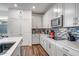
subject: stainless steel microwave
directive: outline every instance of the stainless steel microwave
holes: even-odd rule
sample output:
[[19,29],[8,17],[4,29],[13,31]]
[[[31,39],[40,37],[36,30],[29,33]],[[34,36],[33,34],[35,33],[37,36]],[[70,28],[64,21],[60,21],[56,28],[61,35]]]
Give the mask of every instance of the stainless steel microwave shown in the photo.
[[51,20],[51,26],[54,27],[62,27],[63,25],[63,15],[60,16],[55,18]]

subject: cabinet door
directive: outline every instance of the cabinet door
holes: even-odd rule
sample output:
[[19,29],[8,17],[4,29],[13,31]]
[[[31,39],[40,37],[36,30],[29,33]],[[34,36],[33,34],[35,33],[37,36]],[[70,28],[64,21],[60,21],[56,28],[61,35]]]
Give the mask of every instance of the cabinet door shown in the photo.
[[42,38],[40,34],[40,43],[42,46]]
[[55,51],[51,49],[53,48],[54,49],[52,46],[52,45],[47,39],[46,44],[46,51],[51,57],[53,53],[51,52]]
[[63,8],[64,20],[62,21],[64,21],[63,25],[64,27],[68,27],[73,26],[73,19],[75,16],[75,4],[73,3],[65,3],[67,4],[63,4]]
[[15,49],[13,53],[12,52],[12,56],[21,56],[21,49],[20,49],[23,41],[21,40],[17,47]]
[[39,34],[32,34],[32,44],[39,44]]
[[43,48],[44,48],[44,40],[42,36],[40,39],[40,43]]
[[58,12],[58,16],[61,16],[63,14],[62,7],[62,3],[58,3],[58,8],[57,6],[58,11],[56,12]]
[[21,27],[20,24],[21,26],[20,21],[19,19],[11,18],[10,19],[8,22],[8,35],[11,36],[20,36],[21,32]]
[[63,48],[58,46],[56,46],[56,55],[59,56],[63,56]]
[[52,12],[53,10],[52,14],[52,18],[58,17],[57,16],[58,13],[57,10],[58,12],[57,8],[58,10],[57,6],[59,5],[55,4],[53,7]]
[[77,22],[76,26],[79,26],[79,3],[76,3],[76,7],[75,5],[76,9],[76,22]]
[[51,44],[51,56],[56,56],[56,45],[55,44]]
[[51,49],[49,41],[46,41],[46,51],[50,56],[50,51]]

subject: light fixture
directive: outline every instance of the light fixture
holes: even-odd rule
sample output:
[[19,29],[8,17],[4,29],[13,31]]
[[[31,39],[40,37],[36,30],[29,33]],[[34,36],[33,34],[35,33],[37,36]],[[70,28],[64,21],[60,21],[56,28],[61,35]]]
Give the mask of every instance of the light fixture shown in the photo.
[[54,12],[57,12],[59,10],[55,9],[54,8]]
[[62,9],[57,8],[59,9],[54,9],[54,12],[60,13],[62,10]]
[[14,7],[18,7],[18,5],[16,4],[14,4]]
[[59,14],[62,10],[63,9],[58,8],[58,12]]
[[35,9],[37,7],[33,6],[32,8]]

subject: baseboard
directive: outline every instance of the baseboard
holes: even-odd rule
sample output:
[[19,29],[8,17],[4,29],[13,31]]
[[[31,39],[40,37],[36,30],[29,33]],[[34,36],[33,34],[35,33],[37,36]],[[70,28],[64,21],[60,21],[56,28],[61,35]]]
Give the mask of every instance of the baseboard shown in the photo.
[[39,44],[31,44],[34,45],[41,45]]

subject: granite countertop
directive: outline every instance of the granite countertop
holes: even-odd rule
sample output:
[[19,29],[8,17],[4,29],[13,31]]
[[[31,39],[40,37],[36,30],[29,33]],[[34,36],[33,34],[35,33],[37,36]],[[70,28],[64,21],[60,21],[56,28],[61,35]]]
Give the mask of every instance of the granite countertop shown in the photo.
[[[17,46],[22,39],[22,37],[8,37],[8,38],[3,38],[3,39],[0,39],[0,44],[4,44],[4,43],[14,43],[14,45],[5,54],[1,55],[0,56],[11,56]],[[15,43],[14,42],[15,42]]]

